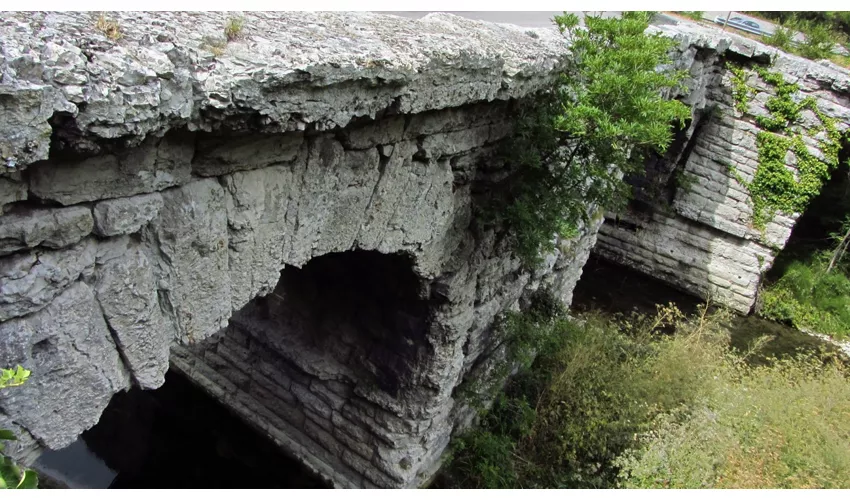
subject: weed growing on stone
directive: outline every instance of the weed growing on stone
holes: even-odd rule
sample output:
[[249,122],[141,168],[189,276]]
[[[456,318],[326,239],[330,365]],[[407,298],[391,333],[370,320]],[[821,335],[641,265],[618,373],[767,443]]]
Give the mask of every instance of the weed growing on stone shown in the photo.
[[727,62],[727,68],[731,74],[732,92],[735,109],[743,114],[747,112],[749,103],[751,99],[751,89],[747,83],[747,74],[743,68]]
[[233,41],[239,38],[243,32],[245,20],[241,17],[230,17],[227,22],[225,26],[224,33],[227,40],[229,42]]
[[104,13],[101,13],[95,23],[95,28],[102,33],[108,38],[112,40],[119,40],[122,36],[119,23],[117,21],[108,19]]
[[[773,72],[758,66],[755,71],[762,80],[773,87],[775,94],[769,97],[765,103],[768,114],[754,117],[756,124],[762,129],[757,133],[758,167],[751,183],[735,178],[749,191],[753,208],[753,226],[762,230],[777,212],[788,214],[803,212],[813,198],[817,195],[834,168],[838,166],[841,136],[836,127],[835,120],[825,115],[818,107],[815,98],[796,99],[798,85],[787,82],[780,72]],[[732,75],[732,91],[736,109],[744,113],[748,107],[749,91],[746,87],[747,72],[742,68],[729,66]],[[825,137],[817,142],[824,159],[810,152],[803,138],[803,131],[800,123],[803,110],[811,110],[821,123],[808,131],[808,136],[813,137],[821,131]],[[796,175],[786,167],[785,158],[790,151],[796,159]]]

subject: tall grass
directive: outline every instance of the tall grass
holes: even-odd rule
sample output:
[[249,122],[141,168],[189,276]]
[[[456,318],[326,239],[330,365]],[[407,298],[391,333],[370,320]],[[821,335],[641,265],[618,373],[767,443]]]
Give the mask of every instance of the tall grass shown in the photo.
[[449,485],[473,488],[702,487],[847,487],[850,476],[850,388],[840,361],[826,363],[820,358],[800,356],[755,367],[746,363],[748,353],[741,354],[728,348],[728,333],[721,327],[724,313],[708,314],[706,310],[689,319],[672,307],[662,307],[656,316],[609,317],[591,313],[581,324],[559,317],[548,322],[552,338],[530,370],[515,377],[476,429],[453,441],[453,459],[446,475]]
[[782,275],[776,282],[768,285],[761,295],[762,304],[759,310],[759,315],[772,320],[788,323],[799,329],[811,330],[841,339],[846,338],[850,335],[850,279],[845,269],[839,268],[827,273],[828,264],[832,253],[822,251],[804,260],[793,261],[787,266]]

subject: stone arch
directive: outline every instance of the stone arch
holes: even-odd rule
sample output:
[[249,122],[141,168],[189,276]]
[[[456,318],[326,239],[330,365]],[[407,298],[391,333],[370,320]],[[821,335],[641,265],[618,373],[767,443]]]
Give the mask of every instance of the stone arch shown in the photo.
[[[301,267],[287,266],[280,274],[280,279],[272,293],[253,300],[234,315],[230,323],[243,329],[307,373],[364,384],[373,384],[394,397],[410,382],[415,369],[428,355],[428,345],[425,338],[430,321],[427,282],[414,273],[412,259],[404,254],[385,254],[375,251],[353,250],[329,253],[312,259]],[[308,360],[321,360],[311,364]]]

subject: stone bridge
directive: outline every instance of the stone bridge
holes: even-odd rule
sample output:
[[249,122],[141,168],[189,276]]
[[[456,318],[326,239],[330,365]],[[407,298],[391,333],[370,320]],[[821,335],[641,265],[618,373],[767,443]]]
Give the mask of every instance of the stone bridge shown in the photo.
[[[22,439],[9,451],[27,463],[41,450],[63,448],[96,423],[113,394],[134,387],[160,387],[169,368],[176,369],[327,480],[340,487],[417,487],[432,477],[453,432],[470,424],[475,413],[456,393],[461,383],[486,378],[503,350],[492,324],[498,313],[525,306],[531,293],[545,286],[567,304],[602,223],[601,215],[532,271],[523,269],[500,231],[478,226],[475,200],[510,173],[496,151],[512,130],[512,117],[525,98],[550,85],[569,57],[565,41],[553,30],[489,24],[437,13],[418,20],[357,13],[249,13],[240,32],[226,38],[227,13],[115,13],[105,20],[88,13],[3,13],[0,31],[0,365],[23,365],[34,372],[28,384],[0,394],[0,427],[13,429]],[[724,258],[725,272],[747,276],[746,293],[757,285],[759,268],[752,263],[770,245],[783,245],[795,218],[772,223],[764,241],[721,217],[727,198],[696,191],[676,197],[676,213],[634,222],[605,224],[596,251],[700,294],[719,279],[728,280],[711,263]],[[737,121],[705,118],[708,106],[728,103],[724,59],[763,57],[765,49],[751,41],[685,26],[666,26],[659,29],[680,40],[675,65],[690,72],[689,90],[679,97],[692,106],[695,119],[678,135],[677,147],[650,170],[665,183],[679,165],[697,174],[706,193],[717,193],[709,161],[715,144],[743,164],[753,165]],[[782,70],[797,75],[847,123],[847,73],[782,55]],[[726,302],[734,307],[746,302],[732,294]]]

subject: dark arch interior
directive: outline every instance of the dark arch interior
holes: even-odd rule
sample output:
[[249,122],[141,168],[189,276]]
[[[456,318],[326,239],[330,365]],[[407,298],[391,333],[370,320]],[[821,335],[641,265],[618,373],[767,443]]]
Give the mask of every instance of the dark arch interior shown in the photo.
[[839,166],[832,171],[830,178],[823,186],[819,195],[814,198],[798,220],[786,245],[779,254],[767,277],[770,282],[782,275],[788,264],[797,259],[804,259],[819,251],[833,248],[835,244],[830,235],[840,230],[843,222],[850,214],[850,165],[850,138],[845,138],[842,148],[839,153]]
[[405,255],[358,250],[324,255],[313,259],[301,268],[287,267],[282,271],[280,281],[273,292],[248,304],[234,319],[252,331],[258,331],[281,354],[297,365],[308,359],[320,358],[325,372],[356,373],[359,382],[373,382],[390,394],[397,395],[399,390],[410,383],[414,367],[429,354],[425,337],[428,324],[428,287],[414,274],[412,261]]

